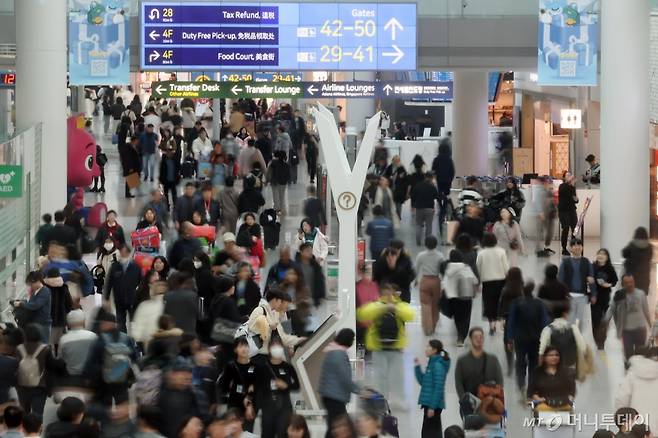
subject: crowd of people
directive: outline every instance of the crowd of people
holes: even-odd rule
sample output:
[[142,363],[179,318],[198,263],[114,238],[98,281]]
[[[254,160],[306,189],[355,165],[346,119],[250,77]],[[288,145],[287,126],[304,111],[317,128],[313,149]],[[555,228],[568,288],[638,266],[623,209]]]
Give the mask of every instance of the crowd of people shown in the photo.
[[[134,231],[125,230],[116,211],[110,210],[92,239],[79,211],[69,205],[45,219],[36,237],[42,257],[26,278],[27,296],[12,302],[16,325],[6,324],[0,337],[0,400],[7,437],[33,436],[58,437],[133,436],[143,438],[250,437],[257,429],[263,438],[311,437],[306,419],[296,413],[294,401],[302,383],[290,361],[295,349],[307,341],[326,296],[326,213],[313,185],[307,186],[300,227],[290,242],[280,242],[281,217],[288,215],[287,188],[301,180],[297,167],[305,158],[311,184],[316,176],[318,141],[300,114],[284,104],[273,110],[264,102],[236,101],[218,135],[209,135],[191,101],[148,101],[143,109],[138,96],[127,107],[108,93],[102,96],[106,134],[117,144],[127,197],[134,197],[135,180],[153,184]],[[601,248],[592,262],[583,255],[583,242],[572,232],[577,225],[575,179],[567,173],[555,199],[551,178],[545,178],[532,208],[538,219],[537,256],[550,257],[554,221],[560,220],[562,255],[559,265],[546,263],[544,280],[526,277],[518,266],[529,245],[519,222],[527,201],[513,176],[493,196],[483,196],[476,178],[468,176],[453,208],[450,193],[456,175],[449,142],[442,142],[430,167],[418,155],[407,172],[399,156],[389,158],[384,147],[376,148],[359,208],[359,231],[368,236],[372,264],[363,264],[356,286],[356,331],[341,329],[326,348],[317,388],[326,412],[326,437],[401,437],[391,413],[406,411],[403,355],[408,346],[407,325],[418,317],[426,340],[425,358],[415,360],[414,376],[421,389],[417,405],[423,410],[422,437],[464,437],[464,430],[501,425],[510,396],[503,391],[504,376],[515,376],[519,400],[537,410],[570,410],[579,384],[594,372],[592,350],[582,334],[588,312],[597,349],[604,350],[609,320],[613,320],[624,350],[628,384],[616,393],[616,406],[654,414],[658,351],[651,347],[653,317],[648,307],[652,250],[646,229],[640,228],[623,252],[625,270],[619,279],[607,250]],[[370,388],[353,380],[348,351],[356,344],[363,347],[375,375]],[[482,317],[488,321],[488,336],[504,345],[506,368],[485,347],[485,328],[470,324],[476,295],[482,294]],[[415,259],[401,238],[402,208],[410,201],[417,246],[423,246]],[[453,319],[460,356],[453,359],[436,335],[439,319]],[[446,406],[446,380],[453,361],[458,406]],[[455,409],[463,417],[463,425],[443,428],[442,411]],[[363,407],[355,418],[346,407],[356,393]],[[56,406],[56,418],[46,418],[48,402]],[[272,204],[265,202],[264,189],[270,185]],[[104,178],[93,185],[96,192],[104,192]],[[411,303],[418,294],[419,316]],[[633,425],[627,422],[619,429],[629,433]],[[277,250],[278,259],[266,261]]]

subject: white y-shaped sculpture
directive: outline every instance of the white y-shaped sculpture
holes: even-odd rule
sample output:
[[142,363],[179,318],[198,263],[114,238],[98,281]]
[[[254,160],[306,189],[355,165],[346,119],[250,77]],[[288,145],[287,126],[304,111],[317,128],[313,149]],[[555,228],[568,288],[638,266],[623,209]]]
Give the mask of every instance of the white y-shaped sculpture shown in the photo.
[[[313,111],[319,133],[339,222],[339,241],[338,250],[339,254],[338,289],[339,293],[340,327],[355,329],[356,324],[355,294],[356,272],[357,213],[364,186],[366,174],[379,130],[381,113],[377,113],[370,119],[353,167],[350,169],[345,150],[339,134],[333,114],[326,108],[318,102],[318,108]],[[354,347],[350,355],[354,357]]]

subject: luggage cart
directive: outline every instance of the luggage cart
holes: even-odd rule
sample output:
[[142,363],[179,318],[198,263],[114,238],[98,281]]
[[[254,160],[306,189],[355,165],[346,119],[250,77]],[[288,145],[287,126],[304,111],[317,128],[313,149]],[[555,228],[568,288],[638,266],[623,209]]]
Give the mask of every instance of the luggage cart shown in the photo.
[[530,403],[532,417],[534,420],[532,423],[532,438],[571,438],[575,437],[576,431],[576,426],[573,421],[574,415],[574,404],[571,403],[571,410],[553,410],[539,411],[536,409],[539,404],[534,401]]

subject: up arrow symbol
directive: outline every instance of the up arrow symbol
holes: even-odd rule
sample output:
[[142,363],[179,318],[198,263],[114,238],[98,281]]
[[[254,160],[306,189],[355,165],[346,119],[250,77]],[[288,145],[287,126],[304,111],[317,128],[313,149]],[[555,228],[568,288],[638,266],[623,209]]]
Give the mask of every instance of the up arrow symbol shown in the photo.
[[393,17],[385,24],[384,29],[386,31],[391,30],[391,37],[392,41],[396,41],[396,31],[399,30],[401,31],[405,29],[404,28],[398,20],[394,17]]

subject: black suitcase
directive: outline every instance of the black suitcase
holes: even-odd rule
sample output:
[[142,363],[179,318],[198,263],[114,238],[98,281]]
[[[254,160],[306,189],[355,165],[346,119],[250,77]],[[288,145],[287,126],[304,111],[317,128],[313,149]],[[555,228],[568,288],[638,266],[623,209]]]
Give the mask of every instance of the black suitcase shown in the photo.
[[194,177],[196,170],[196,164],[195,160],[188,158],[182,163],[181,168],[181,174],[184,179],[190,179]]

